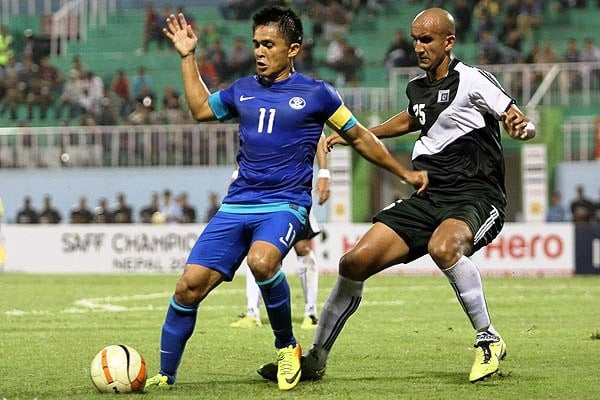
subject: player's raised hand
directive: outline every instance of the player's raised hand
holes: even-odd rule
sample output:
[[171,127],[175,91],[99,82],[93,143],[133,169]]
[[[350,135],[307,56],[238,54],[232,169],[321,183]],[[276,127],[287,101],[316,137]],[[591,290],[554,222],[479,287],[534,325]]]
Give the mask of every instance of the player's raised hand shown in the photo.
[[187,24],[186,20],[182,12],[176,16],[172,14],[166,18],[167,28],[163,28],[163,32],[173,43],[181,57],[185,57],[190,54],[194,54],[198,39],[191,26]]
[[334,145],[338,144],[343,145],[348,145],[348,142],[343,138],[336,132],[335,132],[328,136],[325,141],[326,151],[329,152],[333,149]]
[[429,182],[428,175],[427,171],[408,171],[404,177],[404,181],[409,184],[413,185],[417,190],[417,195],[422,195],[428,186]]

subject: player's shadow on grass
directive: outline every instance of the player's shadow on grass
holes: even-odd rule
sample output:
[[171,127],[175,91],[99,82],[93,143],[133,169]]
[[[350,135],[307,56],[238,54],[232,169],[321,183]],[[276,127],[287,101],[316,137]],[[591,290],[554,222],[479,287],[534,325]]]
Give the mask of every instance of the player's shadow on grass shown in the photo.
[[[415,381],[420,378],[424,378],[428,379],[432,378],[438,381],[443,381],[448,384],[464,384],[468,377],[468,373],[458,371],[454,372],[444,371],[427,371],[420,375],[407,376],[408,380]],[[492,385],[499,384],[505,380],[514,378],[512,375],[512,371],[501,367],[499,371],[490,377],[489,377],[483,381],[478,382],[475,384]],[[529,377],[520,375],[518,379],[521,381],[538,381],[540,377],[534,376],[529,376]]]
[[[300,385],[322,384],[363,381],[364,382],[372,382],[376,384],[384,384],[391,381],[405,381],[411,384],[419,384],[421,381],[424,386],[433,382],[443,383],[451,385],[462,385],[469,384],[468,379],[468,374],[463,371],[425,371],[421,373],[404,374],[400,372],[396,374],[379,375],[355,375],[351,376],[345,375],[326,375],[323,380],[302,382]],[[246,375],[230,375],[224,378],[221,374],[221,379],[212,379],[208,376],[204,377],[209,379],[193,382],[181,382],[176,385],[189,387],[193,386],[200,387],[206,386],[211,387],[217,387],[221,385],[250,385],[254,386],[259,385],[263,386],[276,385],[276,383],[265,380],[258,376],[255,377]],[[485,380],[476,384],[477,385],[493,386],[500,385],[503,380],[512,378],[510,371],[502,371]],[[537,377],[526,377],[520,376],[519,380],[528,380],[535,381]]]
[[327,376],[321,381],[316,382],[348,382],[365,381],[377,383],[378,382],[384,383],[394,381],[394,382],[403,381],[409,382],[411,384],[417,384],[421,381],[425,383],[433,381],[443,382],[449,384],[464,384],[468,376],[463,372],[435,372],[429,371],[422,374],[404,374],[400,372],[396,374],[391,374],[381,375],[383,374],[371,375],[367,374],[363,375],[343,376],[345,375],[333,376]]
[[[349,382],[360,381],[379,382],[383,383],[393,381],[404,381],[411,384],[419,384],[419,382],[426,384],[433,382],[443,383],[451,385],[464,385],[469,383],[468,378],[468,374],[463,371],[458,371],[454,372],[448,371],[426,371],[421,373],[404,374],[400,372],[396,374],[379,375],[370,375],[368,374],[356,376],[343,376],[345,375],[333,376],[328,375],[321,381],[315,381],[315,383],[322,382]],[[502,383],[503,380],[510,379],[511,372],[500,372],[485,380],[477,384],[481,385],[492,386]],[[528,378],[527,380],[535,381],[535,378]]]

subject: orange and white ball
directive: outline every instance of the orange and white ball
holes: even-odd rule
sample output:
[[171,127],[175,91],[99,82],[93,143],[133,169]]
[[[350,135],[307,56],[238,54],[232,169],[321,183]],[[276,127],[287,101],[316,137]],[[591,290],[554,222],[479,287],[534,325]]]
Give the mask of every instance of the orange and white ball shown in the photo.
[[146,364],[144,359],[141,354],[131,347],[126,345],[110,345],[101,350],[94,358],[91,365],[90,372],[92,381],[97,390],[102,393],[113,393],[117,394],[143,391],[147,376]]

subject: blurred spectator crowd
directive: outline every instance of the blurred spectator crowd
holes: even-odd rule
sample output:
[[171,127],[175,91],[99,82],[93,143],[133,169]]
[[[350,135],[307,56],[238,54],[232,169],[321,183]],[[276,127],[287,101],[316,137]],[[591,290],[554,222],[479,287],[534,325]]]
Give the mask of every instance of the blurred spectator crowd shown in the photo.
[[[159,95],[145,66],[140,65],[133,76],[128,76],[125,69],[117,68],[108,82],[88,67],[79,55],[73,56],[71,68],[67,71],[61,71],[51,64],[47,51],[35,50],[35,43],[39,42],[29,29],[25,33],[27,43],[22,54],[15,54],[12,48],[13,40],[6,25],[0,28],[0,118],[7,117],[13,120],[20,119],[19,108],[26,108],[26,120],[53,118],[62,121],[62,125],[181,124],[193,122],[182,94],[171,85],[166,85]],[[247,37],[235,37],[230,49],[225,47],[217,25],[212,21],[197,27],[193,15],[180,8],[175,9],[165,4],[159,12],[152,3],[146,3],[142,45],[135,53],[139,55],[147,53],[154,44],[158,49],[171,48],[162,32],[166,16],[180,11],[185,13],[189,23],[196,32],[199,39],[199,45],[196,54],[199,71],[211,91],[221,88],[238,78],[254,71],[253,53]],[[320,63],[340,73],[340,82],[358,83],[363,62],[360,50],[351,46],[345,41],[344,33],[348,31],[353,15],[358,10],[360,1],[342,2],[332,1],[299,1],[297,6],[308,12],[315,21],[312,36],[305,39],[303,53],[296,59],[296,69],[311,74],[317,69],[312,53],[314,40],[323,38],[325,44],[329,46],[327,60]],[[266,2],[229,0],[221,9],[225,19],[238,19],[247,12],[243,9],[254,10],[267,4],[283,4],[287,2],[274,0]],[[369,0],[369,10],[375,7],[379,1]]]
[[585,189],[583,185],[576,186],[576,197],[569,205],[568,213],[567,208],[563,205],[561,193],[557,191],[553,192],[550,197],[550,203],[547,211],[546,218],[546,222],[567,222],[569,213],[572,221],[578,224],[590,224],[588,223],[600,224],[600,195],[597,202],[595,202],[586,196]]
[[166,189],[160,194],[156,192],[152,195],[149,203],[141,207],[136,221],[133,207],[127,203],[125,194],[119,193],[116,199],[116,204],[110,207],[106,198],[100,198],[96,207],[90,209],[86,196],[81,196],[75,206],[69,211],[68,216],[64,220],[61,212],[53,206],[51,196],[45,195],[43,201],[43,207],[41,211],[36,210],[29,196],[24,198],[22,208],[17,212],[14,222],[18,224],[56,224],[66,222],[77,224],[100,223],[106,224],[119,223],[131,223],[135,222],[159,224],[166,223],[185,223],[208,222],[221,206],[216,193],[209,193],[209,204],[203,216],[198,216],[195,207],[189,203],[188,194],[183,192],[174,197],[170,190]]
[[14,121],[19,117],[18,109],[24,106],[27,110],[27,121],[39,118],[43,120],[49,117],[49,110],[52,109],[54,119],[61,120],[62,125],[78,124],[84,125],[157,124],[183,124],[193,121],[181,95],[171,84],[164,87],[160,104],[153,89],[151,76],[147,74],[145,67],[141,66],[130,80],[122,69],[117,69],[110,84],[106,84],[102,78],[86,67],[79,56],[73,56],[72,67],[64,77],[63,73],[51,65],[48,56],[43,56],[37,65],[31,56],[23,56],[20,62],[13,54],[0,69],[0,118],[7,116]]
[[[563,54],[559,54],[555,51],[552,41],[546,41],[541,44],[534,40],[534,32],[542,25],[545,12],[551,7],[556,14],[567,12],[569,8],[587,8],[586,0],[559,0],[552,3],[546,0],[508,0],[504,1],[488,0],[481,0],[471,3],[467,0],[458,0],[454,8],[454,12],[457,18],[457,37],[467,37],[471,36],[478,45],[478,64],[547,63],[590,61],[600,61],[600,50],[594,43],[594,38],[588,36],[581,44],[575,39],[570,39],[567,48]],[[528,53],[524,52],[524,43],[531,43],[531,48]]]
[[[50,109],[55,119],[64,121],[63,125],[180,124],[193,122],[182,94],[171,85],[166,85],[157,93],[151,76],[142,64],[131,77],[124,69],[116,68],[108,83],[87,66],[80,56],[73,56],[70,70],[62,72],[51,64],[47,51],[28,28],[24,33],[24,47],[21,54],[14,54],[12,48],[13,40],[6,25],[0,28],[0,116],[16,120],[21,107],[26,108],[26,120],[47,119]],[[335,85],[361,85],[365,64],[382,63],[388,68],[414,66],[416,62],[408,25],[397,30],[379,60],[366,60],[362,49],[351,43],[351,29],[358,20],[372,22],[389,7],[402,7],[390,0],[225,0],[219,9],[224,20],[247,20],[257,8],[270,4],[281,4],[291,6],[310,19],[301,52],[295,61],[296,68],[303,73],[313,74],[322,67],[335,71]],[[563,54],[557,54],[551,41],[540,43],[532,40],[533,32],[541,26],[546,10],[551,6],[556,13],[588,6],[584,0],[460,0],[449,2],[428,0],[423,6],[444,6],[455,15],[458,41],[474,42],[478,45],[477,64],[532,63],[547,63],[589,61],[600,61],[600,50],[592,36],[580,42],[571,38]],[[182,11],[200,40],[196,54],[199,71],[211,91],[219,89],[238,78],[253,72],[253,52],[247,37],[235,37],[229,50],[223,45],[222,34],[214,20],[198,26],[193,15],[183,9],[165,5],[159,10],[151,3],[146,3],[142,45],[135,53],[139,55],[149,52],[152,46],[161,49],[171,47],[162,32],[166,16]],[[313,53],[316,46],[326,49],[324,59],[317,59]],[[526,43],[531,50],[525,53]]]

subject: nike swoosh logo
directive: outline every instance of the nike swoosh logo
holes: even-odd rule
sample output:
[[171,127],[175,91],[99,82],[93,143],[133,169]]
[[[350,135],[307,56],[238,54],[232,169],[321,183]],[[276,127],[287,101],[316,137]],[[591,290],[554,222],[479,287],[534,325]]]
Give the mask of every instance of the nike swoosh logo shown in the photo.
[[172,352],[166,351],[165,351],[161,349],[160,352],[160,353],[167,354],[172,354]]
[[292,384],[297,378],[301,371],[301,369],[298,369],[294,375],[291,378],[287,378],[285,379],[288,384]]
[[254,96],[249,96],[247,97],[243,95],[241,95],[239,99],[240,102],[242,102],[253,99],[256,97]]

